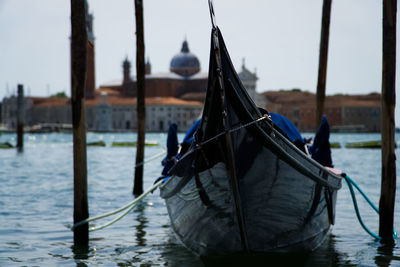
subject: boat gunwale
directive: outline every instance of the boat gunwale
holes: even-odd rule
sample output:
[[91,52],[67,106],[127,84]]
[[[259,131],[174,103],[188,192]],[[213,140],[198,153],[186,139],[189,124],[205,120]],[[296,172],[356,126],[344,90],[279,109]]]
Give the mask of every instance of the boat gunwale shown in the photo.
[[[257,124],[253,126],[258,128],[256,129],[259,131],[265,136],[268,143],[263,142],[263,146],[269,149],[281,159],[286,162],[291,166],[304,175],[316,182],[324,186],[337,190],[341,189],[341,182],[343,179],[343,177],[332,172],[310,157],[298,148],[274,127],[270,123],[265,121],[268,125],[273,130],[274,136],[285,143],[297,156],[301,157],[301,160],[304,160],[318,168],[322,172],[318,176],[302,164],[299,160],[295,158],[279,144],[269,135]],[[175,163],[175,165],[200,149],[198,146],[192,148],[180,159]],[[328,182],[328,175],[338,180],[339,187]],[[286,157],[286,160],[279,156],[283,153]],[[163,187],[171,179],[167,179],[167,181],[160,186]],[[272,144],[272,145],[276,150],[270,148],[267,144]],[[327,176],[326,178],[322,178],[325,173]],[[175,176],[175,177],[183,178],[179,176]],[[180,186],[183,187],[186,183]],[[171,170],[174,168],[172,166]],[[191,179],[187,179],[187,181]],[[173,176],[169,177],[172,178]]]

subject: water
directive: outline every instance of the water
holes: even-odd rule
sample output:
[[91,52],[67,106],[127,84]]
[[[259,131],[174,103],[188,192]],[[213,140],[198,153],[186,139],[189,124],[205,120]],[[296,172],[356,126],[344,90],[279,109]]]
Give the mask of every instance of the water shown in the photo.
[[[204,266],[203,262],[181,246],[173,234],[164,202],[156,192],[148,197],[128,215],[116,224],[103,230],[90,233],[89,248],[74,248],[73,243],[73,235],[67,226],[72,224],[73,198],[72,136],[68,134],[25,134],[23,153],[19,153],[14,149],[0,149],[0,266],[95,266],[99,265],[114,266]],[[338,195],[336,223],[329,237],[320,248],[310,254],[284,256],[268,255],[255,255],[250,258],[239,258],[223,259],[228,264],[237,263],[244,260],[250,266],[400,266],[400,246],[383,247],[363,231],[356,218],[348,189],[344,183]],[[133,166],[135,159],[135,147],[109,147],[112,141],[136,141],[136,134],[99,134],[87,133],[88,142],[103,140],[107,143],[108,147],[88,147],[87,153],[88,159],[89,213],[93,216],[116,209],[132,200]],[[334,166],[343,170],[356,181],[376,205],[379,203],[380,185],[380,150],[370,149],[341,149],[333,149]],[[381,136],[374,134],[333,134],[330,140],[343,144],[356,141],[378,140]],[[378,232],[378,217],[358,196],[360,209],[365,222],[374,232]],[[145,165],[145,188],[150,187],[161,171],[159,159]],[[164,151],[165,134],[148,134],[146,139],[157,141],[162,145],[155,147],[146,147],[146,158]],[[7,141],[15,145],[15,135],[3,134],[0,138],[0,143]],[[395,225],[400,230],[399,211],[399,196],[397,197]],[[400,166],[397,161],[398,171]]]

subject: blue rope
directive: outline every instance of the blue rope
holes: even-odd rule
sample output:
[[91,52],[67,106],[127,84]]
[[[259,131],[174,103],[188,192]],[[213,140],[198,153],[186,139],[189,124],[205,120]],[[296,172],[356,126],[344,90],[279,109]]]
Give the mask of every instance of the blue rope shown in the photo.
[[[373,237],[378,240],[379,240],[383,239],[378,235],[372,232],[364,223],[359,212],[358,206],[353,187],[354,186],[364,198],[371,207],[375,210],[377,214],[379,214],[379,210],[371,201],[367,196],[361,189],[349,176],[345,175],[343,176],[349,188],[353,202],[354,207],[356,212],[356,215],[362,227],[367,233]],[[393,230],[393,238],[397,239],[397,234],[394,228]]]

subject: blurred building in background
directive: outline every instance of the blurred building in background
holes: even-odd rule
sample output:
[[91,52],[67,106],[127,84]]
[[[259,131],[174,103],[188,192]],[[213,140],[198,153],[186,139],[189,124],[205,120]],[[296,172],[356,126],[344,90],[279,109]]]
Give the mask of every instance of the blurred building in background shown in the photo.
[[[329,95],[325,97],[324,114],[326,115],[332,131],[337,132],[380,132],[381,95],[377,92],[364,95]],[[314,93],[304,92],[298,89],[293,90],[269,91],[262,93],[266,101],[266,107],[268,111],[282,114],[292,121],[297,128],[303,132],[315,132],[315,123],[316,97]]]

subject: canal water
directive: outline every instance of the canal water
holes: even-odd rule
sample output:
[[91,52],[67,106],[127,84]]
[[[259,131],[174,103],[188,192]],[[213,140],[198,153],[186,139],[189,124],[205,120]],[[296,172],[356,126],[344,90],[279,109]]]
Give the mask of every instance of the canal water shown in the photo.
[[[99,265],[112,266],[207,266],[211,263],[205,263],[185,249],[173,234],[164,202],[159,196],[157,191],[148,197],[130,213],[120,221],[106,229],[90,233],[89,248],[77,248],[73,246],[73,236],[68,227],[72,224],[73,198],[72,136],[68,134],[26,134],[24,138],[24,151],[20,153],[13,149],[0,149],[0,266],[95,266]],[[398,244],[391,247],[382,246],[362,230],[357,220],[347,185],[343,182],[343,186],[338,195],[336,223],[329,236],[319,249],[309,254],[291,255],[256,255],[246,258],[224,259],[216,265],[259,266],[400,266],[400,248]],[[96,133],[87,133],[88,142],[105,141],[107,147],[87,147],[88,167],[88,190],[90,215],[94,216],[116,209],[132,200],[133,170],[135,159],[135,147],[111,147],[111,142],[136,141],[136,134]],[[381,163],[381,153],[379,149],[352,149],[340,148],[333,150],[333,160],[336,168],[342,169],[355,180],[377,206],[379,202]],[[380,134],[331,134],[331,141],[342,143],[372,140],[380,140]],[[361,213],[367,226],[374,232],[378,232],[378,217],[357,194]],[[145,165],[145,188],[150,187],[161,172],[160,158]],[[166,135],[162,134],[147,134],[147,140],[159,142],[160,146],[146,147],[146,158],[164,151]],[[400,198],[397,194],[395,221],[396,228],[400,230]],[[0,143],[5,142],[16,143],[15,134],[2,134],[0,138]],[[397,161],[398,174],[400,166]],[[400,136],[396,136],[399,142]]]

